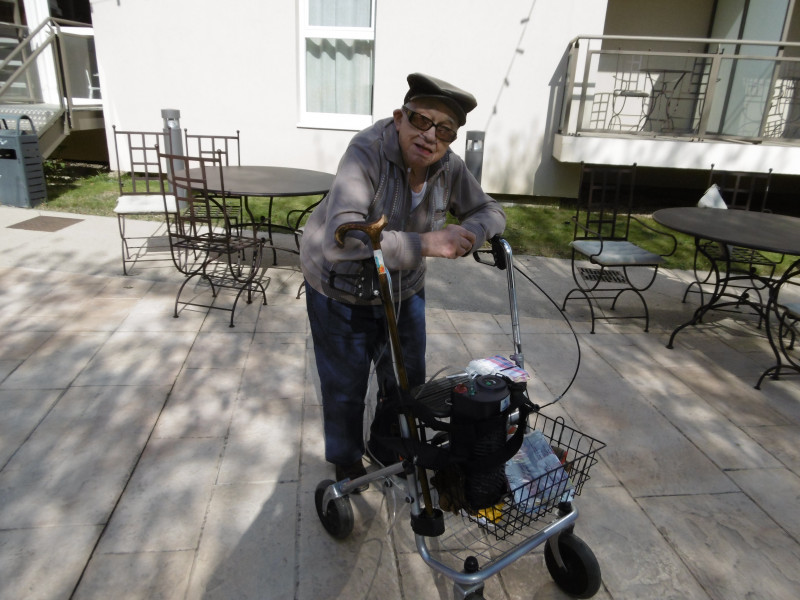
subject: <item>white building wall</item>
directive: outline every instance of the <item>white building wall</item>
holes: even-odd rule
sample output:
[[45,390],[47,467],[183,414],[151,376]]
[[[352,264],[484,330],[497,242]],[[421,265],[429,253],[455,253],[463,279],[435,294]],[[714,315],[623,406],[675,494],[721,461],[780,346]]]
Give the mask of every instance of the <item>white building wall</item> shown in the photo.
[[[298,128],[298,92],[297,0],[229,0],[139,0],[132,2],[92,0],[92,15],[112,162],[111,124],[123,129],[161,130],[161,108],[180,109],[182,126],[191,132],[225,134],[241,130],[243,163],[301,167],[335,172],[340,156],[354,132]],[[568,41],[579,34],[602,34],[606,3],[601,0],[454,0],[393,2],[378,0],[376,26],[374,119],[388,116],[399,106],[407,88],[404,76],[415,70],[435,75],[471,91],[480,102],[452,148],[463,157],[467,130],[486,130],[483,183],[488,192],[550,196],[571,195],[574,166],[562,165],[552,158],[553,131],[549,129],[560,108],[560,77]]]

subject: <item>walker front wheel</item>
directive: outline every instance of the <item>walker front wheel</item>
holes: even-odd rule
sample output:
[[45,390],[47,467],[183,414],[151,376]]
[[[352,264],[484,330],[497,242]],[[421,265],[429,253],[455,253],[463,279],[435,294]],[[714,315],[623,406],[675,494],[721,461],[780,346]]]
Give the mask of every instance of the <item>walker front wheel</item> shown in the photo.
[[318,516],[327,532],[332,536],[338,539],[344,539],[348,537],[354,528],[354,515],[350,501],[348,496],[331,499],[328,503],[326,508],[323,512],[323,500],[326,489],[335,483],[333,480],[324,480],[318,484],[315,493],[315,503]]
[[599,565],[594,554],[587,544],[577,536],[572,533],[563,533],[558,538],[558,550],[564,564],[563,568],[559,566],[549,540],[546,545],[544,553],[546,566],[555,583],[566,593],[575,598],[591,598],[599,590],[601,583],[601,574]]

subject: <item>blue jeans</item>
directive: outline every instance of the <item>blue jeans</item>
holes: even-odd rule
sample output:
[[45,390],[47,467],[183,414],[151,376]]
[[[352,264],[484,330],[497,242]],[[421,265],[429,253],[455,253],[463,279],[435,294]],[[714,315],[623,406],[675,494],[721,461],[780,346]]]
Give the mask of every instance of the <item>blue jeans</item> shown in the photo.
[[[385,315],[383,307],[352,305],[336,301],[318,292],[306,283],[306,301],[322,395],[326,460],[337,465],[348,465],[360,460],[364,453],[363,417],[371,367],[375,363],[380,395],[391,397],[397,385],[394,374]],[[420,385],[425,381],[425,304],[424,290],[395,307],[398,313],[398,331],[410,388]]]

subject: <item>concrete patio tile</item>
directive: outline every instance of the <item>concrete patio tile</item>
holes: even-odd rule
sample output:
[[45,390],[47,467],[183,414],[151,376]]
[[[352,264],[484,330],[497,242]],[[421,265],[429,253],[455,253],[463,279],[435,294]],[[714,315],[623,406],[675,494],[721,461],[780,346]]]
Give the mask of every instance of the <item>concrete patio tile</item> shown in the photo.
[[168,388],[98,387],[94,388],[72,388],[66,392],[16,452],[0,473],[0,528],[95,524],[102,524],[108,519],[134,468],[167,395]]
[[763,448],[768,449],[773,456],[796,475],[800,475],[800,448],[796,442],[800,437],[800,425],[786,425],[784,426],[746,427],[742,428],[750,437],[758,442]]
[[169,399],[160,416],[153,433],[153,438],[227,437],[236,400],[236,396],[242,374],[242,369],[191,368],[182,370],[175,381]]
[[0,597],[4,600],[70,598],[72,593],[82,574],[88,557],[102,531],[102,526],[57,526],[37,528],[0,529]]
[[800,538],[800,511],[791,509],[792,505],[797,507],[797,503],[800,498],[800,477],[786,469],[781,468],[763,469],[746,469],[729,471],[729,475],[746,494],[790,535],[796,539]]
[[[417,553],[399,553],[398,558],[402,598],[436,598],[449,599],[454,597],[453,581],[426,564]],[[499,576],[489,578],[485,581],[484,596],[493,600],[518,600],[543,597],[539,595],[532,595],[532,592],[538,591],[536,585],[531,585],[531,573],[525,573],[524,577],[529,585],[524,587],[521,594],[509,593],[509,587],[506,582],[509,578],[504,573]]]
[[[657,529],[650,525],[650,516],[645,499],[644,512],[640,505],[642,501],[634,501],[624,488],[617,487],[593,489],[580,497],[578,507],[580,514],[574,532],[589,545],[599,562],[604,586],[613,598],[656,598],[668,600],[707,600],[708,594],[695,580],[684,562],[684,557],[677,555],[671,543],[671,522]],[[665,504],[670,502],[670,497],[664,497]],[[674,512],[674,518],[680,518],[680,513]]]
[[22,364],[23,360],[4,360],[0,359],[0,384],[9,375],[20,365]]
[[299,343],[295,336],[289,333],[287,337],[269,335],[265,342],[263,336],[254,341],[247,359],[241,389],[249,395],[259,395],[265,399],[293,398],[302,396],[304,388],[304,376],[306,372],[306,358],[305,343]]
[[253,335],[253,345],[260,345],[260,350],[267,352],[273,351],[297,353],[301,350],[293,345],[302,346],[310,345],[310,333],[296,332],[287,331],[283,332],[274,332],[256,331]]
[[686,366],[691,367],[702,366],[709,362],[704,353],[699,351],[695,348],[682,344],[690,336],[683,334],[679,335],[676,339],[674,348],[670,349],[666,346],[672,331],[665,333],[645,333],[641,335],[633,335],[625,336],[626,341],[637,346],[645,351],[650,358],[649,362],[654,368],[662,367],[679,369]]
[[274,304],[262,307],[256,328],[256,332],[277,333],[299,333],[306,335],[310,332],[309,327],[305,299],[286,304]]
[[676,377],[680,377],[695,394],[704,399],[733,423],[738,426],[788,425],[787,419],[770,407],[766,397],[750,385],[745,384],[736,376],[722,368],[714,367],[709,369],[686,367],[677,372],[670,369]]
[[3,343],[0,347],[0,360],[23,360],[28,358],[33,353],[52,336],[52,332],[39,332],[18,331],[3,333]]
[[[0,390],[0,413],[3,417],[0,421],[0,468],[5,464],[34,430],[58,399],[62,392],[58,390],[43,391],[39,390]],[[0,369],[2,364],[9,361],[0,361]]]
[[190,439],[156,439],[149,442],[98,546],[98,553],[121,553],[195,550],[201,534],[201,528],[216,477],[224,440],[219,438],[194,438]]
[[173,315],[173,306],[168,303],[163,305],[161,312],[131,312],[118,328],[117,332],[129,331],[134,332],[154,332],[165,333],[196,332],[201,329],[207,316],[205,311],[184,311],[177,319]]
[[63,320],[63,325],[59,330],[66,332],[74,331],[85,332],[99,331],[97,332],[114,331],[126,319],[131,308],[139,301],[135,299],[99,298],[88,298],[77,304],[73,303],[54,310],[43,310],[42,312],[24,313],[23,317],[42,315],[47,317],[60,316]]
[[[502,590],[507,591],[507,597],[511,600],[528,600],[534,598],[538,600],[567,600],[572,597],[560,590],[549,573],[545,564],[542,547],[540,547],[501,571],[496,579],[502,582]],[[612,600],[612,596],[608,592],[603,584],[592,598],[596,600]],[[498,593],[492,592],[491,598],[502,598],[503,596]]]
[[229,369],[230,368],[243,369],[249,352],[253,334],[249,332],[242,332],[236,329],[230,329],[226,327],[225,330],[200,331],[197,336],[187,357],[186,364],[186,369],[211,368]]
[[781,415],[789,422],[800,422],[800,386],[797,385],[799,381],[796,376],[788,376],[784,375],[778,380],[774,380],[770,378],[766,378],[762,384],[760,392],[763,394],[770,407]]
[[218,484],[298,481],[300,472],[301,440],[303,411],[302,398],[271,400],[258,396],[241,396],[238,401],[218,478]]
[[724,417],[703,400],[695,397],[674,397],[657,399],[659,411],[667,417],[673,425],[696,444],[698,448],[722,470],[772,468],[780,466],[779,462],[760,444]]
[[139,332],[125,331],[117,331],[111,335],[101,349],[94,355],[80,375],[74,381],[74,386],[105,385],[164,385],[174,381],[183,365],[197,335],[195,332],[174,332],[167,336],[148,331]]
[[103,332],[91,333],[74,332],[55,334],[30,355],[28,359],[0,384],[0,389],[47,389],[64,388],[71,384],[107,341],[111,334]]
[[449,312],[444,309],[426,309],[426,330],[428,335],[437,334],[450,334],[455,333],[456,329],[450,318]]
[[298,290],[301,290],[304,280],[298,266],[292,266],[291,262],[286,260],[285,256],[278,256],[279,266],[272,266],[272,257],[270,253],[265,255],[265,262],[269,261],[270,266],[266,272],[266,276],[270,280],[267,288],[268,304],[272,306],[280,304],[293,305],[300,302],[305,307],[304,290],[301,294],[299,299],[297,298]]
[[[524,336],[536,336],[544,334],[566,334],[570,333],[569,324],[563,319],[559,318],[560,313],[553,307],[550,315],[543,317],[535,317],[518,315],[518,321],[520,334]],[[503,331],[508,334],[512,334],[512,324],[510,312],[493,315],[500,325]]]
[[[0,440],[0,598],[179,598],[286,597],[305,600],[324,598],[452,598],[452,583],[426,565],[415,549],[403,485],[376,482],[365,495],[351,497],[355,532],[343,542],[330,538],[319,521],[314,504],[315,488],[334,473],[325,459],[320,393],[303,297],[295,298],[301,279],[294,256],[280,257],[281,268],[267,268],[269,305],[237,306],[236,327],[228,328],[228,312],[186,307],[173,319],[175,295],[184,277],[169,263],[137,263],[129,277],[122,277],[115,219],[87,217],[84,223],[65,229],[59,236],[5,229],[0,260],[0,408],[4,415]],[[796,443],[800,413],[800,387],[794,376],[765,381],[760,392],[752,385],[774,358],[751,316],[715,313],[677,335],[674,349],[665,348],[673,329],[690,318],[698,301],[679,302],[692,273],[663,271],[646,295],[653,319],[647,334],[638,320],[600,322],[590,336],[588,303],[576,300],[567,308],[581,345],[580,370],[565,397],[542,412],[607,444],[575,504],[581,513],[575,531],[597,555],[604,577],[598,600],[640,599],[795,598],[800,528],[795,508],[800,487],[800,452]],[[461,369],[472,359],[513,351],[505,272],[466,261],[428,260],[428,375],[444,364]],[[557,306],[573,284],[569,260],[521,256],[514,262],[544,288],[544,295],[517,271],[518,309],[531,401],[544,406],[566,391],[579,361],[575,339]],[[566,600],[546,570],[541,546],[487,582],[485,596],[497,600]],[[30,212],[0,206],[0,221],[13,211],[22,221]],[[43,239],[65,251],[41,252]]]
[[[28,315],[35,315],[50,314],[62,316],[85,315],[91,302],[107,285],[106,279],[98,277],[83,277],[72,275],[57,283],[44,294],[36,298],[36,302],[30,302],[23,314]],[[81,302],[74,301],[81,298]]]
[[50,333],[54,333],[60,331],[66,324],[62,317],[52,316],[36,316],[24,317],[19,314],[12,311],[4,309],[0,314],[0,332],[14,332],[33,333],[37,332]]
[[[453,583],[450,579],[430,568],[417,553],[402,552],[398,554],[398,567],[400,575],[399,583],[402,594],[397,598],[451,598],[453,594]],[[496,593],[499,586],[495,585],[492,595],[487,593],[486,597],[494,599],[507,598]]]
[[208,313],[208,309],[198,309],[190,310],[192,306],[180,312],[178,318],[174,318],[175,298],[180,282],[156,282],[131,310],[127,318],[120,325],[116,331],[137,331],[166,332],[199,331],[206,319]]
[[215,487],[198,552],[187,597],[208,600],[291,598],[295,596],[295,580],[299,573],[300,579],[313,578],[316,564],[306,574],[298,570],[296,546],[299,521],[297,511],[298,483],[225,484]]
[[303,421],[300,466],[301,492],[314,492],[317,485],[324,480],[333,480],[335,476],[333,467],[325,461],[322,410],[321,406],[311,405],[303,405]]
[[384,600],[401,599],[397,562],[383,511],[383,495],[377,491],[371,491],[350,498],[354,514],[354,530],[346,540],[336,540],[326,533],[316,514],[313,492],[299,494],[300,524],[298,556],[301,567],[299,585],[295,593],[296,600],[317,600],[321,598],[380,598]]
[[[605,460],[633,496],[687,493],[714,493],[735,490],[728,478],[666,419],[651,406],[624,380],[607,374],[609,367],[598,361],[597,354],[584,353],[583,367],[569,396],[568,411],[582,431],[589,431],[608,445],[603,452]],[[607,398],[614,398],[610,405]]]
[[154,285],[153,281],[131,278],[112,277],[107,279],[104,286],[98,293],[96,297],[101,298],[119,298],[124,299],[131,298],[140,299],[144,297]]
[[112,554],[95,554],[90,561],[73,598],[77,600],[97,600],[103,598],[127,599],[142,598],[165,600],[184,600],[190,577],[195,551],[175,551],[173,552],[151,552]]
[[462,334],[502,334],[503,330],[499,322],[493,316],[482,313],[468,312],[462,312],[450,310],[448,314],[457,331]]
[[580,367],[580,353],[573,335],[568,336],[549,334],[539,335],[522,335],[522,345],[526,370],[538,380],[543,382],[549,393],[540,396],[537,402],[544,403],[565,392],[575,373]]
[[648,516],[665,536],[697,581],[713,600],[727,600],[731,598],[758,598],[766,600],[783,600],[794,597],[800,586],[800,572],[796,569],[800,555],[796,543],[759,508],[742,493],[729,494],[643,498],[638,501]]
[[[234,312],[234,327],[230,327],[231,314],[229,310],[235,301],[235,293],[231,290],[221,290],[213,304],[220,309],[208,309],[196,307],[179,307],[179,318],[183,318],[184,314],[193,314],[198,311],[202,314],[207,314],[201,328],[202,332],[227,332],[250,333],[254,331],[259,321],[260,310],[267,307],[263,304],[263,296],[254,294],[251,302],[247,303],[246,294],[241,295]],[[204,302],[210,301],[210,297],[199,301]]]
[[305,384],[304,387],[304,404],[321,405],[321,399],[320,384],[315,361],[313,345],[309,338],[306,348],[306,369],[304,377]]
[[510,335],[506,334],[487,334],[473,333],[471,334],[462,334],[463,339],[471,360],[489,357],[497,354],[507,356],[513,352],[514,348],[513,341]]
[[462,337],[455,333],[436,333],[427,335],[426,354],[426,374],[429,379],[441,369],[446,369],[443,375],[464,369],[473,357],[465,346]]

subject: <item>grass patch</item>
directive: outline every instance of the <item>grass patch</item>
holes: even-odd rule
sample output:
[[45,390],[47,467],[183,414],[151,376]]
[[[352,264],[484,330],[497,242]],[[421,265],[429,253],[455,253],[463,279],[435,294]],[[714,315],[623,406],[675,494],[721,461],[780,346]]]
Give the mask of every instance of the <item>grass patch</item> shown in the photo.
[[[107,166],[66,163],[58,161],[45,161],[45,173],[47,182],[48,200],[39,207],[48,210],[86,215],[115,216],[113,211],[119,191],[119,184],[115,173],[110,173]],[[511,205],[503,204],[508,218],[504,236],[517,254],[562,258],[569,258],[571,254],[569,243],[573,238],[572,209],[525,204]],[[693,237],[670,231],[678,240],[678,247],[674,255],[667,258],[664,267],[676,269],[692,269],[694,262],[694,242]],[[285,224],[288,212],[301,209],[318,200],[318,197],[276,198],[273,207],[273,222]],[[646,230],[633,229],[632,240],[657,253],[667,252],[671,247],[671,242]],[[264,198],[251,198],[250,205],[256,219],[268,216],[268,200]],[[667,230],[656,224],[649,215],[641,215],[642,220],[663,232]],[[787,261],[778,268],[779,274],[785,268]],[[766,253],[777,261],[778,255]]]

